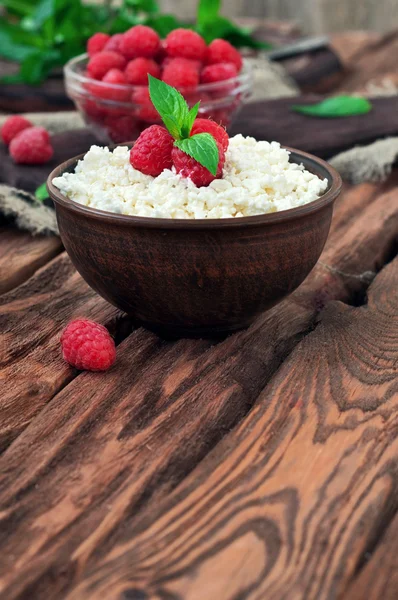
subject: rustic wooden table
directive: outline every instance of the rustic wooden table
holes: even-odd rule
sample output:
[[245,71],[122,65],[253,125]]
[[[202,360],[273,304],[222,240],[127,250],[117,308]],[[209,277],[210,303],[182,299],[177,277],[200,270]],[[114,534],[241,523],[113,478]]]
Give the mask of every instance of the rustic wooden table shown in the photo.
[[[265,314],[250,329],[218,342],[195,340],[165,341],[142,329],[133,329],[130,320],[92,292],[75,271],[57,238],[34,238],[8,227],[0,229],[0,381],[1,391],[0,414],[0,594],[3,599],[144,600],[323,600],[395,600],[398,596],[398,380],[398,257],[398,172],[393,172],[387,183],[346,186],[336,206],[331,233],[319,263],[301,287],[282,304]],[[102,322],[117,336],[118,352],[117,364],[106,374],[77,373],[60,359],[59,333],[69,320],[80,315]]]

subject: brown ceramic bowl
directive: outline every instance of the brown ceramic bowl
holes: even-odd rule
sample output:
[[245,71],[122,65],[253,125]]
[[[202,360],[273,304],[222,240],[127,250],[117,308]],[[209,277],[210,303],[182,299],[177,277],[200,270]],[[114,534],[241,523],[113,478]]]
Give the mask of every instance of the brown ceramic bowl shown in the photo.
[[303,152],[289,149],[291,153],[290,160],[304,165],[306,169],[329,181],[328,190],[321,198],[304,206],[276,213],[231,219],[183,220],[136,217],[111,213],[83,206],[68,199],[52,184],[52,180],[66,171],[73,171],[80,156],[67,161],[55,169],[48,178],[48,189],[55,206],[61,238],[74,265],[89,285],[108,301],[129,314],[146,327],[161,333],[176,336],[215,336],[232,332],[248,326],[258,315],[276,304],[298,287],[316,264],[328,236],[335,200],[341,190],[341,178],[333,168],[323,161]]

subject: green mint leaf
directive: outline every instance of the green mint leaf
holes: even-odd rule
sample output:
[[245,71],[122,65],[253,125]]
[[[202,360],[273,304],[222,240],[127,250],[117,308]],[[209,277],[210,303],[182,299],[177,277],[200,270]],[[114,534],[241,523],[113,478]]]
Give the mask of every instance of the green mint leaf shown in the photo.
[[197,13],[197,23],[199,27],[203,25],[213,21],[218,15],[221,8],[222,0],[200,0],[198,4]]
[[10,60],[14,60],[18,62],[23,60],[32,53],[32,47],[26,44],[22,44],[14,41],[12,37],[8,31],[5,31],[0,25],[0,56],[6,59]]
[[186,118],[182,128],[182,137],[185,138],[189,137],[195,120],[197,116],[199,110],[200,104],[200,100],[195,106],[191,108]]
[[47,190],[46,183],[43,183],[37,188],[35,192],[35,196],[38,200],[43,201],[49,197],[48,191]]
[[219,151],[215,140],[211,134],[207,133],[201,133],[185,139],[176,141],[174,145],[193,158],[203,166],[209,170],[216,177],[219,160]]
[[183,96],[174,88],[148,74],[149,82],[149,89],[151,100],[153,104],[160,116],[164,124],[172,136],[176,139],[183,137],[182,130],[188,114],[189,108]]
[[290,110],[309,116],[324,118],[335,118],[359,115],[368,113],[372,108],[371,102],[365,98],[361,97],[342,95],[328,98],[316,104],[308,105],[292,105]]

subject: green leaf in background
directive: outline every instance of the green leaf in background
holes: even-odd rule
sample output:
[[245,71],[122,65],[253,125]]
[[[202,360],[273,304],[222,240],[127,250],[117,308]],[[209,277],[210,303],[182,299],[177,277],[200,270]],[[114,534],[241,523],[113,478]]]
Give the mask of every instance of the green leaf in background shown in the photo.
[[12,36],[5,30],[0,26],[0,55],[9,60],[14,60],[20,62],[24,60],[28,56],[32,53],[32,48],[28,45],[21,44],[13,41]]
[[159,6],[157,0],[125,0],[125,4],[130,7],[137,11],[140,11],[150,13],[157,13],[159,10]]
[[218,17],[222,4],[222,0],[201,0],[198,2],[197,15],[197,22],[198,26],[202,26],[214,20]]
[[365,98],[357,96],[352,96],[342,95],[328,98],[316,104],[308,105],[292,105],[291,109],[296,112],[314,117],[327,118],[335,118],[359,115],[368,113],[372,108],[371,102]]
[[59,51],[55,50],[49,50],[44,52],[39,50],[36,50],[26,57],[21,65],[20,74],[23,80],[24,81],[32,85],[36,85],[46,78],[52,69],[59,63],[60,55]]
[[28,30],[26,31],[36,30],[43,26],[46,20],[54,15],[55,9],[55,0],[41,0],[37,5],[35,10],[33,11],[31,15],[22,20],[21,24],[22,28]]
[[253,38],[249,29],[241,27],[236,24],[229,19],[219,14],[222,4],[221,0],[200,0],[198,4],[197,13],[197,22],[196,29],[204,38],[207,44],[217,38],[228,39],[235,47],[248,47],[260,49],[269,49],[271,45],[258,41]]
[[165,38],[169,33],[175,29],[180,28],[192,28],[186,23],[179,20],[173,15],[150,15],[146,20],[145,24],[155,29],[161,38]]
[[193,158],[203,166],[209,170],[212,175],[216,176],[219,159],[219,151],[215,139],[208,133],[201,133],[188,138],[176,141],[175,144],[178,148]]
[[36,0],[1,0],[1,6],[5,9],[11,14],[22,17],[27,15],[31,13],[33,7]]
[[43,183],[37,188],[35,192],[35,196],[38,200],[43,201],[49,197],[48,191],[47,190],[46,183]]
[[174,138],[178,139],[182,137],[182,129],[188,114],[188,106],[183,96],[174,88],[148,74],[149,82],[149,91],[151,100],[167,129]]

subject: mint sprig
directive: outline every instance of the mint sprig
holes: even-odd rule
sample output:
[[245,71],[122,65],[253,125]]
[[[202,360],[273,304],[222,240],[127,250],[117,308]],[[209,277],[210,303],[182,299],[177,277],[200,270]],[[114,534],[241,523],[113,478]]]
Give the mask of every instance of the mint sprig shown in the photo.
[[200,133],[191,137],[176,141],[175,144],[178,148],[193,158],[202,165],[206,167],[214,176],[216,176],[219,159],[219,153],[217,145],[211,134],[207,133]]
[[208,133],[201,133],[190,137],[191,131],[199,110],[200,102],[190,109],[184,97],[174,88],[152,76],[148,74],[149,82],[149,91],[151,100],[155,108],[159,114],[165,126],[174,139],[174,145],[184,152],[210,171],[216,177],[219,160],[219,152],[217,144],[213,136]]

